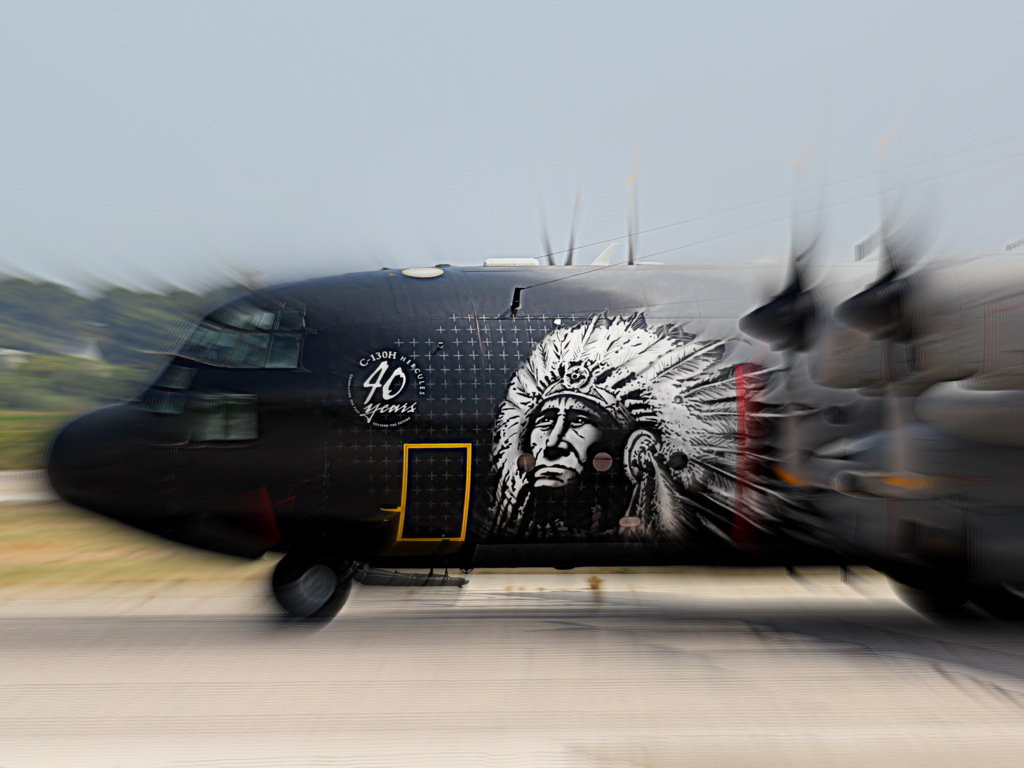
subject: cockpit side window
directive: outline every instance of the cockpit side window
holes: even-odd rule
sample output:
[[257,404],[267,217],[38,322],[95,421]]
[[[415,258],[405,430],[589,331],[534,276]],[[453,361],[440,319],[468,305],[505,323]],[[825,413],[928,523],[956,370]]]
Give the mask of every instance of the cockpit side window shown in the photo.
[[171,364],[162,374],[155,384],[156,386],[173,390],[184,390],[189,388],[196,373],[196,368],[189,368]]
[[303,318],[296,310],[284,310],[279,313],[278,318],[277,329],[283,331],[296,331],[301,330],[303,323]]
[[257,399],[255,395],[241,394],[216,394],[192,393],[188,400],[188,408],[191,425],[191,442],[213,442],[255,440],[258,436]]
[[178,352],[178,356],[217,367],[257,369],[263,368],[284,369],[298,369],[304,328],[304,319],[300,312],[293,310],[268,311],[249,304],[227,305],[218,310],[200,324]]
[[275,334],[265,368],[293,368],[297,366],[300,349],[300,336],[293,334]]
[[185,399],[185,392],[170,392],[153,388],[149,388],[142,393],[140,400],[143,407],[151,412],[169,414],[180,414],[184,411]]
[[171,364],[153,384],[144,391],[140,397],[141,402],[144,408],[157,413],[174,414],[180,414],[184,411],[186,395],[184,391],[189,389],[197,369]]
[[226,305],[212,314],[211,319],[222,325],[243,330],[269,330],[273,327],[276,317],[275,313],[257,308],[249,304],[235,305]]
[[[266,358],[267,348],[271,338],[265,334],[239,333],[230,338],[230,349],[227,355],[226,366],[231,367],[258,368],[262,366]],[[226,334],[222,334],[221,338],[225,338]]]

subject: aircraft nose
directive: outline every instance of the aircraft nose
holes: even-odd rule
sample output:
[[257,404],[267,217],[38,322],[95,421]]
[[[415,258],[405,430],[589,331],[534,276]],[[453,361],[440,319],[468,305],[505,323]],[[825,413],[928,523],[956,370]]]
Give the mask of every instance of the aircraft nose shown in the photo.
[[126,488],[130,473],[126,465],[131,449],[129,423],[131,415],[125,406],[114,406],[89,413],[74,420],[59,432],[51,445],[47,468],[48,478],[53,489],[62,499],[76,506],[117,517],[125,504]]
[[191,458],[183,458],[167,450],[168,432],[152,419],[154,415],[127,404],[95,411],[73,420],[52,441],[47,469],[52,489],[68,503],[172,540],[215,551],[250,558],[259,557],[279,536],[267,498],[253,500],[254,494],[220,493],[191,478],[182,482],[177,473],[190,467]]

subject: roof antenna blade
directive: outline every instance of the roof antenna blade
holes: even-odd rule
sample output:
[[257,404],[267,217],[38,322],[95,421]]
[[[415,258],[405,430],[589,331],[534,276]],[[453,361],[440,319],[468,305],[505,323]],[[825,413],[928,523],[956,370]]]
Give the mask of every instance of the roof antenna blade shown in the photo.
[[591,262],[591,266],[609,266],[611,261],[620,245],[619,241],[612,243],[605,249]]

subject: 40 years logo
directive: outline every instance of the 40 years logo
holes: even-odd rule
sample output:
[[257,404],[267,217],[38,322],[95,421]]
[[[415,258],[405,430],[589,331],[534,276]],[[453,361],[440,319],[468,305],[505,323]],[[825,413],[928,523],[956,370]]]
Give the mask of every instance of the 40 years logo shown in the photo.
[[426,395],[425,377],[419,365],[411,358],[392,350],[381,350],[359,360],[360,372],[350,374],[348,381],[348,398],[353,408],[369,425],[384,428],[397,427],[410,421],[417,412],[418,404],[417,399]]

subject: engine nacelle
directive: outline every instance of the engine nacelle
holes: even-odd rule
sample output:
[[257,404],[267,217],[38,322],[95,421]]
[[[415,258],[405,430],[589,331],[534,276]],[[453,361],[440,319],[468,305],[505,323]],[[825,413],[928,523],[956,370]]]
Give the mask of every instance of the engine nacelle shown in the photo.
[[891,380],[904,379],[914,374],[914,350],[909,345],[878,341],[859,331],[832,321],[825,329],[818,344],[808,357],[808,368],[813,381],[824,387],[844,389],[865,389],[864,394],[883,394],[875,391]]
[[930,388],[916,402],[917,416],[946,433],[969,440],[1002,446],[1024,448],[1024,430],[1020,422],[1020,414],[1024,409],[1024,390],[977,391],[969,389],[956,382],[945,382]]

